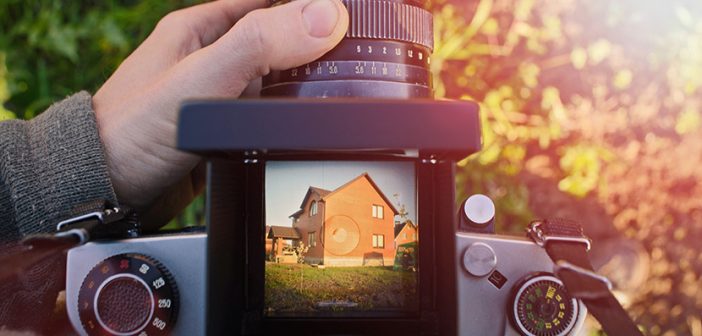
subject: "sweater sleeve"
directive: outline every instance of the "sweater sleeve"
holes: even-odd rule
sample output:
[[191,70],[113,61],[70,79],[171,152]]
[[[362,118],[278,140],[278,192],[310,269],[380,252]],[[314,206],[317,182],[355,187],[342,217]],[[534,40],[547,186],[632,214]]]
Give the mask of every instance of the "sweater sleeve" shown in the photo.
[[98,199],[104,199],[116,204],[116,197],[109,178],[102,144],[99,137],[91,96],[85,92],[81,92],[53,105],[39,116],[29,121],[16,120],[0,122],[0,241],[15,240],[32,233],[53,231],[57,222],[70,216],[72,209],[79,204]]

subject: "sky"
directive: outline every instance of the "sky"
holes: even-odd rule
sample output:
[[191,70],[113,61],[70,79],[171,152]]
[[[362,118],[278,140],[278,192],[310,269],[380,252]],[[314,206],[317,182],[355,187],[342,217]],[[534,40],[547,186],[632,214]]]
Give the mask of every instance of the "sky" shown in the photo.
[[266,165],[266,224],[277,226],[293,226],[289,216],[300,209],[300,205],[309,187],[312,186],[332,191],[362,174],[367,172],[386,196],[398,210],[403,203],[408,213],[409,219],[416,223],[416,183],[414,162],[408,162],[306,161],[269,161]]

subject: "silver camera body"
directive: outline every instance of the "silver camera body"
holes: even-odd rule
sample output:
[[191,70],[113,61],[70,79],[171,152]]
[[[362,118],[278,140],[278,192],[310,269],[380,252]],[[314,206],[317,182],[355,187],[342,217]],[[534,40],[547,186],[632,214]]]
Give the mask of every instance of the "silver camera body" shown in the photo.
[[[530,335],[529,326],[518,321],[518,296],[528,295],[524,290],[535,283],[542,281],[553,282],[562,288],[563,284],[552,273],[555,265],[544,249],[527,238],[490,234],[458,232],[456,236],[457,283],[458,311],[458,334],[463,335]],[[568,299],[568,309],[572,309],[573,316],[564,316],[564,326],[550,326],[560,328],[564,331],[553,335],[577,335],[583,326],[588,310],[580,300]]]
[[[526,326],[520,325],[510,315],[514,316],[515,296],[520,288],[528,287],[530,281],[546,280],[560,283],[552,274],[554,264],[543,249],[527,238],[482,233],[456,232],[457,288],[458,335],[525,335]],[[166,325],[169,335],[205,335],[206,233],[183,233],[101,242],[92,242],[69,251],[67,265],[67,309],[72,325],[80,335],[95,334],[88,331],[90,313],[81,315],[81,289],[88,288],[91,271],[102,272],[103,261],[120,256],[137,254],[156,260],[172,277],[167,280],[177,287],[177,317],[172,325]],[[101,287],[92,298],[93,329],[112,331],[113,335],[132,335],[126,330],[109,329],[107,316],[102,316],[97,304],[107,285],[102,282],[95,287]],[[574,300],[574,314],[567,322],[565,335],[577,335],[582,328],[588,310],[579,300]],[[154,329],[155,314],[148,312],[149,318],[143,324]],[[153,302],[148,310],[166,309]],[[111,282],[132,275],[111,276]],[[139,282],[147,286],[153,287],[153,283]],[[125,293],[124,300],[134,300]],[[139,325],[137,329],[142,330],[143,326]]]

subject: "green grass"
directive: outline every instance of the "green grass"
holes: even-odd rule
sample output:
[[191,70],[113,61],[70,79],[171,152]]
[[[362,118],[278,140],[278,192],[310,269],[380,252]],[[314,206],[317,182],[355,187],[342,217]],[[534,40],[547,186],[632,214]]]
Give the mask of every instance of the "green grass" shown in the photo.
[[[301,264],[282,264],[266,263],[265,301],[267,312],[272,315],[279,313],[307,313],[335,311],[360,311],[413,310],[417,307],[416,283],[417,273],[404,271],[395,271],[390,267],[337,267],[317,268]],[[357,307],[347,308],[340,307],[326,308],[319,307],[318,303],[331,301],[356,303]]]

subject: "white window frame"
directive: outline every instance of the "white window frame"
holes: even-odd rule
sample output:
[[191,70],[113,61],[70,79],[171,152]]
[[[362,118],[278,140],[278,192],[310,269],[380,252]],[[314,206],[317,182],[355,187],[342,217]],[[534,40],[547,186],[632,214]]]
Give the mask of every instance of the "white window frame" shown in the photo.
[[308,235],[308,246],[311,247],[315,247],[316,245],[316,232],[309,232]]
[[373,234],[372,237],[372,247],[375,248],[385,248],[385,242],[384,235],[380,234]]
[[310,216],[315,216],[318,212],[318,202],[315,200],[314,199],[310,206]]
[[375,218],[380,219],[384,219],[384,207],[381,205],[373,204],[372,207],[372,217]]

